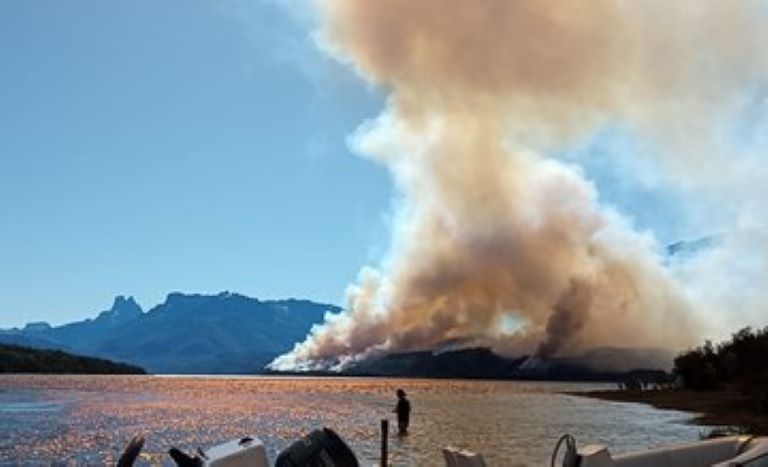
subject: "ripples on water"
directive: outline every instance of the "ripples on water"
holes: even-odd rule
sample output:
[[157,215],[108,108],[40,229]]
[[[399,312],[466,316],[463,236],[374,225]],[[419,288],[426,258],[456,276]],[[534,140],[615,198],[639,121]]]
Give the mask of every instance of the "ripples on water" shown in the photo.
[[558,394],[564,391],[595,389],[595,385],[552,383],[374,379],[159,377],[138,376],[76,376],[14,375],[0,377],[0,465],[66,463],[72,465],[113,463],[132,436],[142,434],[148,438],[142,457],[142,465],[169,464],[167,449],[173,445],[191,452],[198,446],[206,447],[248,434],[257,435],[267,446],[271,460],[288,444],[313,429],[324,426],[335,429],[352,447],[365,467],[376,463],[378,456],[380,418],[392,417],[396,388],[405,388],[413,406],[410,437],[390,439],[390,460],[395,465],[443,465],[439,449],[447,444],[482,452],[490,466],[545,465],[559,435],[569,431],[581,442],[607,444],[616,452],[697,439],[700,428],[686,424],[690,417],[681,412],[657,410],[643,405],[612,403]]

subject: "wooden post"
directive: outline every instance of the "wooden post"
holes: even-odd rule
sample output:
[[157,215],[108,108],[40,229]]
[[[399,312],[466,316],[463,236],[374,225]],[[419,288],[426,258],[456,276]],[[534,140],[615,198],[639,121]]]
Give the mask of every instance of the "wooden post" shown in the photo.
[[381,422],[381,464],[380,462],[381,467],[388,467],[388,441],[389,427],[389,423],[388,419],[382,419]]

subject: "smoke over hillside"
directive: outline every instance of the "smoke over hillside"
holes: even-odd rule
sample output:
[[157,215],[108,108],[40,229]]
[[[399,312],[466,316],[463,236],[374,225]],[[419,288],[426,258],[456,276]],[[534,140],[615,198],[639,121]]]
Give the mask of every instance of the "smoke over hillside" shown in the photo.
[[[754,146],[739,153],[718,133],[725,117],[745,101],[745,90],[761,85],[765,77],[765,3],[757,1],[727,1],[503,0],[449,2],[444,0],[316,1],[321,47],[355,69],[363,79],[389,92],[386,109],[376,118],[363,124],[351,138],[355,150],[387,167],[400,193],[390,252],[377,268],[364,267],[356,284],[349,286],[345,313],[333,317],[271,366],[277,369],[323,368],[386,352],[426,349],[452,341],[488,345],[503,353],[536,352],[543,356],[559,356],[598,346],[670,347],[688,344],[711,328],[711,306],[729,306],[732,295],[720,279],[733,268],[745,236],[764,259],[768,244],[758,207],[767,197],[759,176],[766,173]],[[740,241],[724,241],[717,253],[681,272],[664,266],[653,233],[637,232],[627,218],[601,203],[595,188],[578,165],[551,156],[580,142],[606,125],[620,125],[647,143],[662,180],[689,193],[718,193],[723,204],[737,199],[744,206],[721,218],[745,223],[733,226]],[[762,262],[752,272],[752,280],[767,279]]]

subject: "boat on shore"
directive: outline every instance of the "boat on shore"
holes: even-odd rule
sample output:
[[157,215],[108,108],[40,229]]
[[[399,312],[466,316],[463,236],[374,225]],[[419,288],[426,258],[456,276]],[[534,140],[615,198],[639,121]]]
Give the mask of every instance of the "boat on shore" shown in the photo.
[[[564,435],[558,443],[553,454],[551,467],[741,467],[768,467],[768,437],[757,437],[746,435],[721,437],[697,442],[656,448],[643,451],[617,455],[613,455],[605,445],[589,445],[577,449],[574,439],[568,435]],[[556,461],[561,446],[565,447],[564,454],[560,461]]]

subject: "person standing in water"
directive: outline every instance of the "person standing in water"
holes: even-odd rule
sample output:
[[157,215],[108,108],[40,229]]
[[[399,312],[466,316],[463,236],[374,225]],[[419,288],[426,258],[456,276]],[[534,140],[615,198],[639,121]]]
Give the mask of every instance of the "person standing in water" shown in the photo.
[[397,405],[393,411],[397,413],[398,423],[398,436],[404,436],[408,434],[408,430],[411,407],[409,401],[406,397],[406,392],[402,389],[398,389],[396,392],[398,399]]

